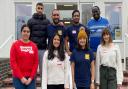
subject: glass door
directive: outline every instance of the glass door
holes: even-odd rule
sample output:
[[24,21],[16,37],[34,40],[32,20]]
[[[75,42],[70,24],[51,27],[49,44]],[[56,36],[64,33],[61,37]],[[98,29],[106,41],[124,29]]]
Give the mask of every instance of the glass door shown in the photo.
[[85,25],[87,24],[88,20],[92,17],[91,8],[93,7],[93,3],[80,3],[80,8],[81,12],[80,10],[81,14],[81,23]]
[[111,28],[112,32],[112,36],[114,40],[122,40],[122,3],[115,3],[111,2],[113,3],[109,2],[111,3],[105,3],[105,15],[109,21]]
[[16,16],[15,14],[16,18],[15,16],[16,22],[16,39],[20,39],[21,37],[21,30],[20,32],[22,25],[26,23],[27,25],[28,18],[29,20],[32,16],[32,4],[30,3],[15,3],[15,12]]
[[57,3],[57,8],[60,12],[60,18],[61,20],[65,25],[66,26],[70,25],[72,20],[72,14],[73,10],[77,9],[77,3]]
[[44,7],[44,13],[45,13],[47,18],[51,21],[53,20],[51,18],[52,10],[56,9],[56,3],[43,3]]

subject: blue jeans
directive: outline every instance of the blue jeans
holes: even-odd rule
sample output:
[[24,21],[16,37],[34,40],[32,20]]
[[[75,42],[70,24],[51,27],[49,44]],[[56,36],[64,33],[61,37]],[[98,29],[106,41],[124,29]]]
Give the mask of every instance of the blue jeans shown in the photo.
[[22,84],[21,80],[18,78],[13,77],[13,85],[15,88],[16,89],[36,89],[36,85],[35,80],[34,78],[31,83],[28,85]]

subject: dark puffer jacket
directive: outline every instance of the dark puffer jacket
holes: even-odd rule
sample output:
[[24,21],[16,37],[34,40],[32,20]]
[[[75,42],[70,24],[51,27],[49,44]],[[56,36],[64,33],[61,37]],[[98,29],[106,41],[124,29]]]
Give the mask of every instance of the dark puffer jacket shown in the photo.
[[38,49],[42,50],[47,48],[47,27],[49,23],[50,23],[48,19],[46,19],[46,15],[45,14],[39,15],[37,14],[39,13],[34,13],[32,18],[28,20],[28,25],[31,31],[30,40],[37,44]]

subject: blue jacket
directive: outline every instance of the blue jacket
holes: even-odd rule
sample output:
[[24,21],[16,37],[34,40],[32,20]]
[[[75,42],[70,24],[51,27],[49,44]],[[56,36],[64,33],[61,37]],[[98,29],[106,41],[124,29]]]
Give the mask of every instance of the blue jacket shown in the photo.
[[89,41],[90,45],[90,47],[95,53],[97,49],[97,48],[100,43],[101,37],[102,32],[104,28],[109,28],[109,23],[107,19],[100,17],[101,18],[97,21],[94,19],[90,19],[87,24],[87,27],[90,32],[90,43]]

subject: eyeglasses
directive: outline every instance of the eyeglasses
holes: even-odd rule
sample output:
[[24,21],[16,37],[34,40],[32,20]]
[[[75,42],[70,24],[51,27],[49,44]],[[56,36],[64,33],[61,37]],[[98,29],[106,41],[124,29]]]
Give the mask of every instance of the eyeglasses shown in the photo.
[[40,10],[44,9],[39,7],[36,9],[42,9]]

